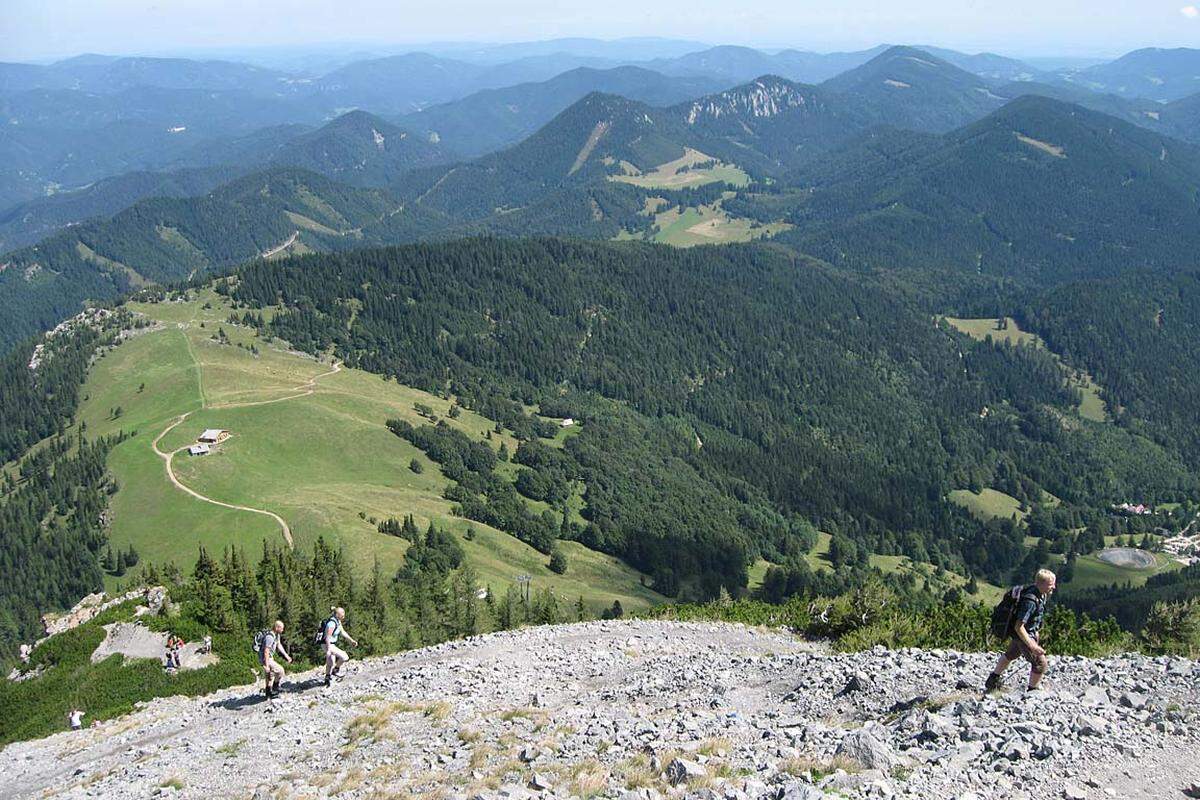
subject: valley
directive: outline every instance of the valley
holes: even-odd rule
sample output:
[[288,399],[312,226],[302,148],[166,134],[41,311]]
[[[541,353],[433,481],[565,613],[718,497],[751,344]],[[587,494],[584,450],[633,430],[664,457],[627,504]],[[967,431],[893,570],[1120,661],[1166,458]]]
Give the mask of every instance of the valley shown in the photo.
[[[101,55],[0,64],[0,581],[0,738],[25,791],[97,792],[191,796],[229,791],[366,798],[378,785],[436,800],[528,800],[552,795],[650,800],[713,792],[734,800],[1005,798],[1037,787],[1078,799],[1074,775],[1133,791],[1112,769],[1145,756],[1139,746],[1183,749],[1198,720],[1186,692],[1173,707],[1147,689],[1184,687],[1200,650],[1200,392],[1200,49],[1144,48],[1114,59],[1031,59],[896,43],[828,53],[651,38],[229,49],[210,58]],[[1044,633],[1055,719],[1032,721],[1020,694],[977,695],[998,642],[989,615],[1004,591],[1045,567],[1059,574]],[[244,742],[226,722],[300,743],[341,736],[334,750],[250,760],[251,778],[179,774],[179,759],[234,766]],[[260,706],[241,685],[262,675],[251,641],[279,619],[300,679]],[[313,635],[337,606],[354,638],[349,693],[305,672],[325,657]],[[170,634],[210,650],[195,669],[165,670],[157,658]],[[499,657],[488,707],[470,711],[471,669]],[[577,730],[543,726],[546,710],[579,688]],[[83,708],[98,730],[25,745],[62,729],[67,709]],[[221,738],[205,745],[165,729],[160,709]],[[401,774],[394,737],[409,731],[429,742]],[[637,705],[675,679],[692,693],[652,711]],[[785,663],[818,670],[780,685],[757,674]],[[282,757],[330,771],[306,781],[279,771]],[[147,751],[133,760],[104,743],[129,739]],[[60,749],[61,763],[19,759]],[[425,681],[402,698],[393,682]]]

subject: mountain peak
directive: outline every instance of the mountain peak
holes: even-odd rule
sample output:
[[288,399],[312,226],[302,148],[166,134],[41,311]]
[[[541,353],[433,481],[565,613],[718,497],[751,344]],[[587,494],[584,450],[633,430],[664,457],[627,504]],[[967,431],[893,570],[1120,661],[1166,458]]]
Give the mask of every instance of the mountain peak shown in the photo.
[[687,124],[692,125],[705,118],[715,119],[725,116],[746,116],[758,118],[768,118],[780,115],[792,109],[809,107],[814,101],[813,88],[792,82],[776,75],[764,75],[750,82],[723,92],[698,99],[690,104],[686,116]]

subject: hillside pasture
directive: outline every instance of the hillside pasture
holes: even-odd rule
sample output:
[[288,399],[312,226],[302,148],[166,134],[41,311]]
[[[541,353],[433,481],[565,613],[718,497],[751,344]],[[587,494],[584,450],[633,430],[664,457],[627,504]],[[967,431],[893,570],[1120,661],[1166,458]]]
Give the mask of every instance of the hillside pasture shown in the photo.
[[677,159],[664,163],[649,171],[642,171],[624,162],[622,173],[610,176],[611,180],[651,189],[685,189],[722,181],[738,188],[749,185],[749,176],[737,166],[725,163],[692,148],[685,148],[685,154]]
[[791,227],[788,223],[759,224],[749,219],[729,216],[719,201],[713,204],[683,208],[671,206],[654,214],[654,231],[649,240],[680,247],[689,247],[698,245],[743,242],[774,235]]
[[[939,577],[936,566],[926,562],[916,562],[907,556],[872,554],[868,558],[868,565],[884,574],[912,574],[918,579],[918,583],[924,581],[930,590],[943,591],[953,588],[965,588],[968,579],[957,573],[943,570]],[[834,569],[829,557],[832,535],[819,531],[815,545],[805,556],[805,560],[814,572]],[[748,588],[753,591],[761,586],[771,563],[761,558],[748,567]],[[965,597],[987,603],[997,602],[1003,590],[983,580],[977,579],[978,595]]]
[[1063,586],[1068,590],[1080,589],[1117,584],[1143,585],[1151,576],[1179,569],[1181,565],[1165,554],[1136,550],[1139,555],[1135,560],[1125,557],[1113,558],[1113,547],[1099,552],[1078,557],[1075,564],[1075,572],[1072,580]]
[[1101,389],[1087,372],[1075,369],[1064,363],[1059,356],[1046,348],[1045,342],[1036,334],[1021,330],[1017,322],[1010,317],[1000,318],[964,318],[944,317],[945,321],[957,330],[981,341],[989,339],[995,342],[1006,342],[1014,346],[1025,345],[1045,349],[1057,358],[1071,387],[1080,390],[1081,400],[1076,410],[1081,417],[1096,422],[1104,422],[1109,419],[1106,402],[1101,398]]
[[978,519],[985,522],[997,518],[1010,519],[1015,516],[1019,522],[1024,520],[1028,513],[1020,508],[1020,501],[1010,495],[991,488],[984,488],[978,493],[965,489],[952,490],[949,494],[949,500],[965,508]]
[[[133,337],[99,360],[85,386],[81,416],[93,436],[123,431],[134,434],[111,453],[109,466],[120,488],[112,499],[111,539],[114,547],[136,546],[144,561],[190,569],[200,545],[216,552],[234,544],[254,554],[267,542],[283,543],[281,526],[268,516],[220,507],[188,495],[168,482],[164,463],[150,444],[184,412],[191,415],[163,436],[158,446],[165,452],[187,447],[206,428],[228,429],[232,435],[204,457],[175,453],[172,467],[181,483],[215,501],[273,512],[286,520],[296,546],[306,549],[320,536],[343,547],[354,565],[365,573],[378,558],[386,573],[400,567],[408,542],[377,532],[377,521],[412,514],[422,529],[431,522],[463,535],[462,544],[482,583],[501,593],[521,573],[533,576],[535,590],[547,586],[568,604],[581,596],[594,611],[617,600],[636,609],[663,599],[644,586],[645,578],[619,560],[568,541],[562,544],[570,567],[562,577],[548,570],[548,557],[503,532],[454,516],[443,493],[448,481],[423,453],[384,426],[389,417],[425,424],[413,404],[425,404],[447,423],[484,442],[495,422],[465,409],[455,420],[446,416],[453,402],[355,369],[332,371],[330,362],[290,351],[284,342],[265,343],[253,330],[227,323],[230,309],[216,293],[203,292],[189,303],[132,304],[132,309],[157,323],[149,332]],[[518,447],[510,433],[491,433],[490,446]],[[418,475],[409,468],[414,460],[424,468]],[[575,435],[567,428],[558,438]]]

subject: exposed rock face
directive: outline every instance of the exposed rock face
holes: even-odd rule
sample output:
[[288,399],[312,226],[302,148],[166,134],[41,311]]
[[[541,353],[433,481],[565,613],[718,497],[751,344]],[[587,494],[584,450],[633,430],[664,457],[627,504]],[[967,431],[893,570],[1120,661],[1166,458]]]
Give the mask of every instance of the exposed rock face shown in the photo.
[[44,614],[42,620],[46,638],[75,628],[89,621],[110,608],[135,599],[144,599],[147,612],[157,613],[161,609],[166,597],[165,587],[159,586],[146,589],[138,589],[110,599],[102,591],[85,597],[70,610],[61,614]]
[[733,89],[695,101],[689,109],[686,120],[689,126],[706,117],[715,119],[725,116],[741,116],[751,118],[769,118],[796,109],[814,112],[823,104],[810,87],[804,87],[774,76],[766,76],[744,87]]
[[[994,657],[947,652],[878,650],[838,655],[787,635],[724,625],[647,622],[602,622],[497,634],[350,665],[348,678],[324,690],[316,673],[288,677],[282,697],[266,703],[251,685],[196,699],[158,699],[125,718],[0,751],[0,797],[141,798],[165,793],[185,797],[370,797],[438,792],[448,800],[528,800],[593,795],[624,800],[817,800],[824,797],[1007,800],[1072,797],[1177,798],[1200,777],[1200,673],[1195,662],[1128,656],[1106,659],[1053,658],[1043,691],[983,697],[979,691]],[[871,677],[859,689],[843,691],[857,673]]]

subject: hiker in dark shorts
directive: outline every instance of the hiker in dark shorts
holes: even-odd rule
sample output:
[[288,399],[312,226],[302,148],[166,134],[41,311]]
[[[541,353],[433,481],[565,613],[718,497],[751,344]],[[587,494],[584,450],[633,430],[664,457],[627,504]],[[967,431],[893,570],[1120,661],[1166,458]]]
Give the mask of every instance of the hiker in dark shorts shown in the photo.
[[1056,575],[1048,569],[1042,569],[1037,572],[1034,583],[1022,589],[1014,610],[1009,629],[1009,644],[985,683],[985,689],[990,692],[1002,686],[1002,674],[1012,662],[1020,657],[1029,662],[1031,667],[1027,690],[1033,691],[1037,689],[1048,666],[1045,650],[1038,644],[1047,601],[1056,588]]

